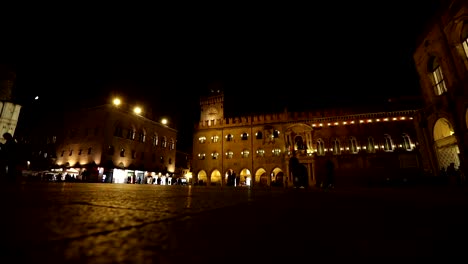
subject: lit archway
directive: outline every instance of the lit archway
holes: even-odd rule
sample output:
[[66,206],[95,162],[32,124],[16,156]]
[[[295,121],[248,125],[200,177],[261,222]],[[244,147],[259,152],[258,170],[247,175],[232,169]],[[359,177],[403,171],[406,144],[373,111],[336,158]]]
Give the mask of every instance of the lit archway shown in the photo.
[[210,181],[210,185],[222,185],[222,181],[221,174],[219,170],[214,170],[211,174]]
[[239,186],[245,186],[243,185],[250,186],[251,186],[251,174],[250,170],[246,169],[244,169],[240,171]]
[[259,185],[260,186],[268,186],[269,182],[268,180],[268,176],[266,170],[262,168],[261,168],[257,170],[255,174],[255,184]]
[[203,185],[207,184],[208,180],[206,171],[202,170],[198,172],[197,177],[197,184],[199,185]]
[[433,128],[434,146],[438,157],[439,168],[446,168],[451,164],[449,163],[454,163],[456,168],[458,168],[460,164],[459,157],[459,150],[457,140],[454,134],[454,130],[452,124],[445,118],[441,118],[436,121]]

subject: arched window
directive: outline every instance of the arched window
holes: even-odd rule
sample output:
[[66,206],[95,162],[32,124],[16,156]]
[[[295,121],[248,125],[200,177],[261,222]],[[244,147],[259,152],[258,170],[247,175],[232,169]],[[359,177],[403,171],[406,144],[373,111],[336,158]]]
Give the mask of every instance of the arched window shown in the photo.
[[404,133],[402,136],[402,147],[404,150],[411,151],[413,149],[411,140],[408,134]]
[[256,134],[256,139],[262,139],[263,137],[263,133],[260,131],[259,130]]
[[434,57],[432,57],[429,61],[428,70],[430,73],[432,78],[433,86],[434,93],[437,95],[441,95],[446,92],[447,92],[447,90],[441,66],[440,66],[438,58]]
[[153,136],[152,146],[153,144],[153,146],[157,146],[158,144],[158,135],[156,132]]
[[135,138],[136,132],[133,128],[129,128],[128,131],[127,135],[127,139],[129,139],[134,140]]
[[373,137],[368,137],[367,142],[367,146],[366,146],[368,154],[369,153],[375,153],[375,142]]
[[241,152],[241,156],[244,158],[248,158],[249,156],[250,151],[246,149],[245,149]]
[[349,143],[349,152],[353,154],[359,153],[358,152],[358,150],[357,141],[355,137],[350,137],[349,140],[348,145]]
[[242,140],[247,140],[248,138],[248,133],[244,132],[243,134],[242,132],[241,139]]
[[214,151],[211,155],[213,160],[214,159],[218,159],[219,155],[219,153],[215,151],[215,153]]
[[324,156],[325,154],[325,148],[324,141],[322,139],[318,139],[316,143],[316,147],[317,155],[320,156]]
[[341,148],[339,140],[336,137],[332,142],[332,150],[334,155],[340,155],[341,153]]
[[226,134],[226,140],[228,141],[232,141],[233,139],[233,135],[232,134],[228,134],[227,136]]
[[228,159],[232,159],[233,157],[233,151],[230,151],[230,150],[226,152],[226,158]]
[[200,143],[202,144],[206,142],[206,137],[205,136],[201,136],[200,138],[199,136],[199,143]]
[[273,138],[278,138],[280,133],[278,130],[274,130],[273,133]]
[[138,141],[144,143],[146,139],[146,134],[144,130],[140,130],[139,133],[138,137]]
[[390,135],[386,134],[384,136],[384,151],[391,152],[392,152],[394,148],[393,146],[393,142]]
[[175,148],[175,141],[172,137],[170,140],[169,147],[170,150],[174,150]]

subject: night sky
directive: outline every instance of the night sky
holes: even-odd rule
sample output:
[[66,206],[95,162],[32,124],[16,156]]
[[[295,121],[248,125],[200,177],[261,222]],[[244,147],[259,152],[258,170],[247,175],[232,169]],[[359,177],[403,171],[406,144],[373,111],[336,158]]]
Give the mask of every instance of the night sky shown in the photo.
[[287,5],[218,6],[195,13],[188,10],[172,13],[159,20],[135,15],[118,23],[84,26],[79,35],[69,34],[53,46],[46,47],[41,58],[20,66],[17,82],[20,100],[28,102],[38,94],[44,103],[58,108],[62,105],[78,105],[81,100],[93,98],[108,98],[112,93],[132,97],[133,101],[151,106],[153,112],[171,118],[181,137],[179,146],[191,144],[191,126],[199,117],[199,97],[212,88],[225,90],[226,115],[279,111],[286,107],[299,110],[322,106],[334,106],[349,103],[384,102],[390,97],[419,95],[418,81],[412,58],[417,36],[429,16],[437,5],[435,0],[415,0],[411,1],[385,1],[359,3],[347,1],[340,5],[335,3],[299,6]]

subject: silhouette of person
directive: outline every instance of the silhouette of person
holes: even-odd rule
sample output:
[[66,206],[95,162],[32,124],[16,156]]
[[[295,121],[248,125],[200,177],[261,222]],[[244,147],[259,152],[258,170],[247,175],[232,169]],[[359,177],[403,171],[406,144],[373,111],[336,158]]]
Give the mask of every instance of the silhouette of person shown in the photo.
[[9,182],[15,182],[19,178],[18,175],[21,171],[17,168],[20,164],[19,159],[18,146],[15,140],[11,134],[7,132],[3,134],[3,138],[7,141],[3,144],[2,148],[2,152],[6,167],[5,168],[8,183]]

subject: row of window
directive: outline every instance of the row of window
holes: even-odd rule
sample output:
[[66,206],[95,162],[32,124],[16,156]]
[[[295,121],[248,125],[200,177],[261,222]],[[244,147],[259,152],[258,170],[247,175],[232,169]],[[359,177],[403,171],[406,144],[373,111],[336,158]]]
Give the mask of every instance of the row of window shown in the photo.
[[[434,93],[437,95],[441,95],[447,91],[447,89],[442,68],[437,57],[432,57],[429,61],[428,68],[428,72],[430,73],[432,81]],[[463,49],[465,57],[464,60],[468,59],[468,21],[465,21],[462,31],[461,38],[461,45]]]
[[[346,147],[342,147],[340,140],[336,138],[330,142],[330,148],[326,147],[324,140],[320,138],[316,142],[315,149],[307,153],[315,153],[320,156],[324,156],[328,151],[335,155],[340,155],[345,150],[347,153],[356,154],[363,150],[369,153],[374,153],[379,149],[387,152],[391,152],[398,148],[408,151],[412,151],[415,146],[408,134],[403,134],[401,142],[397,147],[389,134],[385,134],[382,141],[381,145],[375,143],[374,137],[368,137],[366,144],[360,145],[355,137],[349,137]],[[245,158],[249,157],[250,152],[248,149],[244,149],[241,153],[241,157]],[[278,147],[272,150],[272,156],[278,156],[282,153]],[[256,151],[257,157],[262,157],[266,154],[264,149],[259,149]],[[296,145],[293,150],[303,150],[307,151],[307,147],[304,145]],[[227,159],[232,159],[234,155],[233,151],[227,151],[225,155]],[[219,153],[215,151],[211,153],[211,159],[219,159]],[[206,153],[198,153],[198,159],[202,160],[206,158]]]
[[[275,130],[267,137],[272,138],[278,138],[280,133],[278,130]],[[245,132],[240,135],[240,139],[243,140],[248,140],[249,136],[249,134]],[[216,135],[211,137],[211,141],[212,143],[216,143],[219,142],[220,137]],[[261,131],[257,131],[259,132],[256,132],[255,137],[257,139],[263,139],[263,134]],[[225,135],[226,141],[233,141],[234,137],[234,135],[232,134],[228,134],[226,136]],[[202,137],[199,137],[199,143],[205,143],[207,140],[208,139],[204,136],[200,136]]]
[[[133,150],[132,149],[131,154],[132,159],[137,159],[137,156],[142,160],[144,160],[145,156],[145,152],[141,152],[139,153],[141,154],[137,155],[137,151]],[[107,154],[109,155],[113,155],[115,154],[115,150],[114,146],[109,146],[107,150]],[[120,152],[120,157],[125,157],[126,155],[126,151],[123,147],[119,150]],[[154,152],[152,155],[152,161],[156,163],[156,155]],[[92,148],[88,148],[87,152],[88,156],[92,154]],[[161,163],[164,163],[165,159],[164,160],[164,156],[160,156],[159,159]],[[78,152],[78,156],[83,154],[83,150],[81,148]],[[73,150],[69,150],[68,155],[72,156],[74,151]],[[61,157],[63,157],[64,156],[66,151],[64,149],[61,153]],[[168,163],[172,165],[172,161],[169,157]]]
[[[146,136],[145,132],[142,130],[140,130],[137,135],[137,131],[132,128],[125,130],[127,131],[125,139],[136,140],[139,142],[144,143],[146,142]],[[124,129],[120,128],[122,127],[117,126],[114,132],[114,136],[123,138],[124,133]],[[152,138],[152,146],[158,146],[159,142],[159,137],[157,133],[154,133],[153,137]],[[162,136],[164,137],[161,137],[161,147],[166,148],[167,146],[167,141],[168,143],[166,136]],[[171,150],[175,149],[175,140],[171,138],[169,141],[169,147]]]
[[[226,159],[232,159],[234,156],[234,152],[229,150],[225,153]],[[272,156],[280,156],[281,152],[282,151],[278,148],[276,148],[272,150]],[[250,153],[250,151],[246,149],[241,152],[241,157],[244,158],[248,158]],[[265,154],[265,150],[263,149],[258,149],[256,152],[256,153],[258,157],[263,157]],[[219,157],[219,153],[215,151],[216,152],[211,153],[211,158],[214,159],[218,159]],[[206,154],[204,153],[199,153],[198,155],[198,159],[203,160],[206,158]]]

